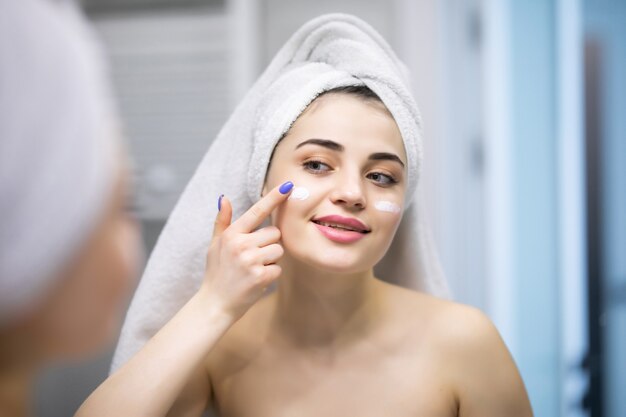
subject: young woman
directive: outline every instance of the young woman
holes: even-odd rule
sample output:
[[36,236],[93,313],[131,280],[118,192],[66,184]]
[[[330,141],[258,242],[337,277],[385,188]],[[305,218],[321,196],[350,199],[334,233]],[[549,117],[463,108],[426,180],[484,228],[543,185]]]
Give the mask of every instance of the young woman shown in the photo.
[[[126,319],[110,377],[85,402],[77,415],[195,416],[212,407],[220,416],[343,415],[531,416],[530,405],[516,367],[492,323],[477,310],[433,297],[442,293],[435,256],[416,219],[414,199],[421,157],[420,113],[406,86],[406,71],[386,42],[367,23],[348,15],[326,15],[308,22],[285,44],[237,108],[207,152],[168,221],[151,257]],[[228,195],[219,201],[214,225],[207,198],[220,191]],[[416,292],[390,283],[415,283]]]
[[32,414],[32,391],[40,369],[53,361],[77,359],[101,350],[114,339],[118,332],[120,317],[133,283],[140,257],[140,243],[137,225],[127,208],[129,189],[126,155],[119,139],[115,113],[110,101],[106,79],[92,35],[74,4],[68,1],[28,0],[0,0],[0,416],[22,417]]
[[[406,195],[407,157],[399,127],[383,102],[366,86],[335,88],[320,95],[304,111],[274,149],[263,189],[264,197],[232,223],[232,207],[227,196],[221,199],[202,286],[180,311],[137,354],[98,388],[79,410],[77,416],[199,416],[210,407],[221,417],[306,416],[532,416],[524,385],[508,351],[491,322],[478,310],[384,282],[372,270],[386,253],[398,228]],[[275,292],[261,297],[272,282],[279,283]],[[301,198],[289,198],[294,184],[300,189]],[[269,215],[272,225],[255,230]]]

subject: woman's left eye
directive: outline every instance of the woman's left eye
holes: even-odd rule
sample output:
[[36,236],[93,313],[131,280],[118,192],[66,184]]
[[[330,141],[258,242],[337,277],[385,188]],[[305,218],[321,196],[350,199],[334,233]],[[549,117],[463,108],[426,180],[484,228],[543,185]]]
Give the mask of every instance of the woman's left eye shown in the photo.
[[[330,170],[330,167],[326,164],[320,161],[316,160],[311,160],[303,163],[303,166],[309,170],[315,172],[323,172],[328,171]],[[320,169],[321,166],[325,166],[325,167],[329,168],[329,169]]]
[[376,172],[368,174],[368,177],[372,179],[380,184],[385,185],[391,185],[397,183],[397,180],[391,176],[380,172]]

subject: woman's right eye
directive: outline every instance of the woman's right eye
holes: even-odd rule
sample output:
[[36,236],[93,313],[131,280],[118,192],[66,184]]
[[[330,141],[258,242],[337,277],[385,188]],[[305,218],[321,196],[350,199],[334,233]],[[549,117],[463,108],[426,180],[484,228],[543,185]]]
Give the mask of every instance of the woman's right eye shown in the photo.
[[[303,163],[302,165],[308,170],[315,173],[325,172],[330,170],[330,167],[326,164],[320,161],[316,160],[311,160]],[[322,169],[320,168],[324,166],[328,168],[329,169]]]

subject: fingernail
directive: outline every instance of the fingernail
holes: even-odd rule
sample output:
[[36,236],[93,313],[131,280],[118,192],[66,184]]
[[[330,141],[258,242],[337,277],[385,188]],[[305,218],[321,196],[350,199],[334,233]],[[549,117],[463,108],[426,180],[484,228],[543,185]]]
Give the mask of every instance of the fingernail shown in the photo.
[[221,194],[218,199],[218,211],[221,211],[221,205],[222,199],[224,196],[224,194]]
[[290,181],[287,181],[280,186],[279,190],[281,194],[285,194],[289,192],[293,187],[294,184]]

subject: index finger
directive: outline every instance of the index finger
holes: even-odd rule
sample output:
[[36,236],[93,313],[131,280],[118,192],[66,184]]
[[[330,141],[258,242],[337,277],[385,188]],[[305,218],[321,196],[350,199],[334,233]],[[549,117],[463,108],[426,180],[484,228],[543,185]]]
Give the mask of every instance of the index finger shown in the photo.
[[293,187],[292,181],[288,181],[283,184],[274,188],[266,195],[249,208],[242,216],[230,225],[230,229],[243,233],[247,233],[251,232],[265,220],[277,206],[286,200],[289,193]]

